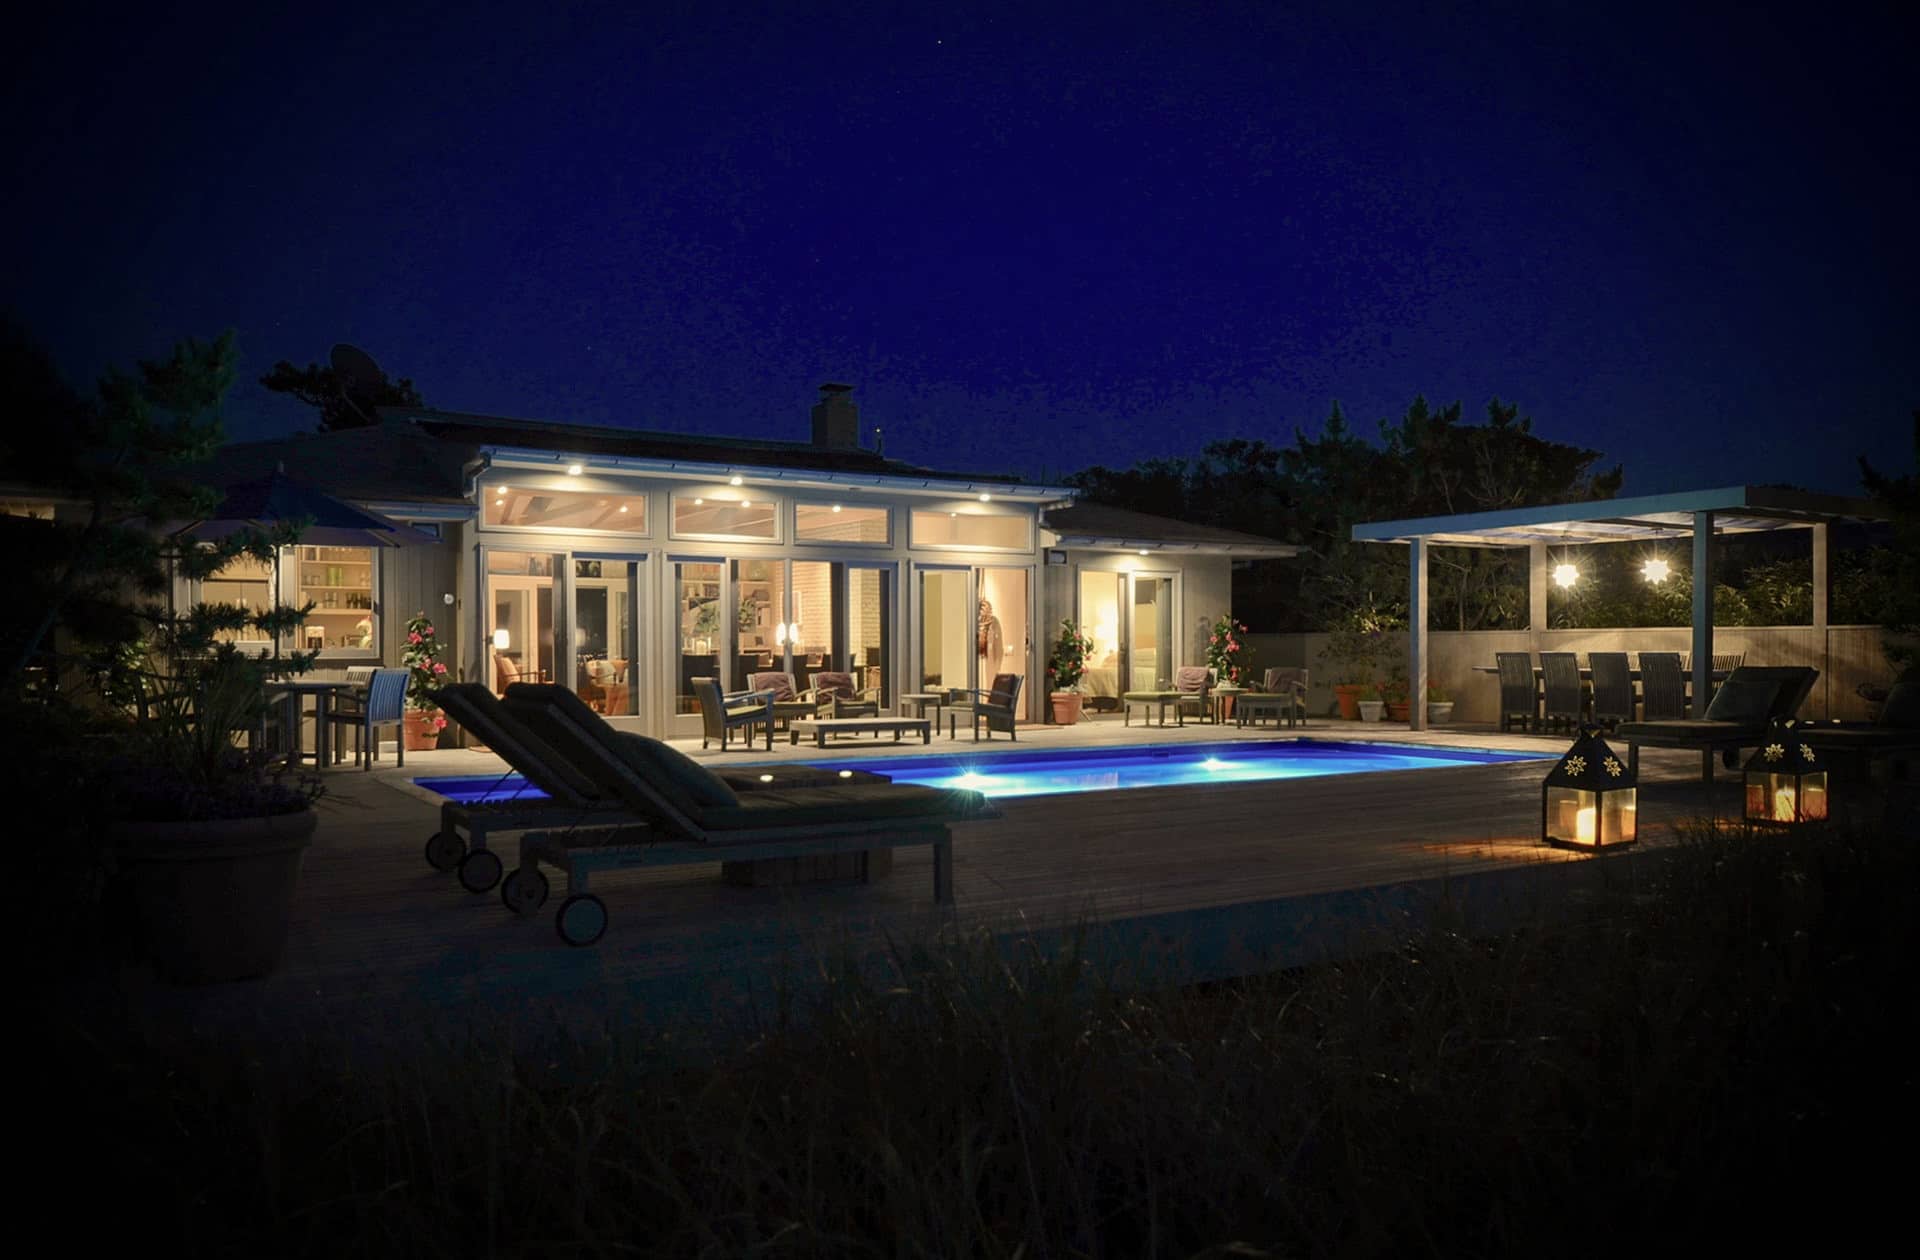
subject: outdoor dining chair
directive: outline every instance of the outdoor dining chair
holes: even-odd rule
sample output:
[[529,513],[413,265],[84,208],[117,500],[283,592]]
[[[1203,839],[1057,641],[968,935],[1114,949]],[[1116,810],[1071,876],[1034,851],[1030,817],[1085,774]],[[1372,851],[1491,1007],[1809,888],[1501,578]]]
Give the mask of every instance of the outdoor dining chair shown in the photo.
[[1592,689],[1592,715],[1595,722],[1611,726],[1619,722],[1634,720],[1635,699],[1628,654],[1624,652],[1595,652],[1589,654]]
[[1686,716],[1685,678],[1679,652],[1641,652],[1638,657],[1641,674],[1642,720],[1649,721],[1678,719]]
[[1538,705],[1535,679],[1530,652],[1498,652],[1495,657],[1500,689],[1500,730],[1512,730],[1517,719],[1522,729],[1529,729],[1538,722]]
[[1584,710],[1584,697],[1577,656],[1574,652],[1542,652],[1541,657],[1545,688],[1544,721],[1547,727],[1577,726],[1582,719]]
[[368,771],[378,758],[380,731],[390,726],[395,728],[397,765],[404,766],[405,737],[402,729],[405,719],[405,700],[410,671],[404,668],[375,668],[368,677],[365,694],[357,703],[329,714],[329,719],[338,737],[350,729],[354,732],[355,765]]

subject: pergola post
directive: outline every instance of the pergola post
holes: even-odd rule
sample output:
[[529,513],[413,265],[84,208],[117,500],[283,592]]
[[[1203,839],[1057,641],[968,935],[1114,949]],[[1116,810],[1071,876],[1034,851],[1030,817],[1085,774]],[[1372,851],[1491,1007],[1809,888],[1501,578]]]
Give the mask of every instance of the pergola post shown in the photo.
[[1409,633],[1409,718],[1411,731],[1423,731],[1427,728],[1426,707],[1428,664],[1428,618],[1427,614],[1428,558],[1426,538],[1417,536],[1410,542]]
[[1547,628],[1548,551],[1546,542],[1530,542],[1528,549],[1528,569],[1530,650],[1537,656],[1544,646],[1542,635]]
[[1828,631],[1829,609],[1829,525],[1822,522],[1812,525],[1812,623],[1821,654],[1820,697],[1820,717],[1831,717],[1831,645]]
[[1692,717],[1704,718],[1710,695],[1712,679],[1713,625],[1713,576],[1711,546],[1714,513],[1705,511],[1693,513],[1692,596]]

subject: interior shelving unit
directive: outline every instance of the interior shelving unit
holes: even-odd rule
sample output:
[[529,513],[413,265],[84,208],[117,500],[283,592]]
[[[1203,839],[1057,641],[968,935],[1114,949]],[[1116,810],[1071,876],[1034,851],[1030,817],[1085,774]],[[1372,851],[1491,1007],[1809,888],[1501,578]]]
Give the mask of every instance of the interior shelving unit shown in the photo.
[[298,548],[298,604],[314,604],[302,628],[300,646],[310,650],[371,649],[377,647],[374,635],[374,606],[375,594],[373,548],[366,547],[338,547],[303,545]]

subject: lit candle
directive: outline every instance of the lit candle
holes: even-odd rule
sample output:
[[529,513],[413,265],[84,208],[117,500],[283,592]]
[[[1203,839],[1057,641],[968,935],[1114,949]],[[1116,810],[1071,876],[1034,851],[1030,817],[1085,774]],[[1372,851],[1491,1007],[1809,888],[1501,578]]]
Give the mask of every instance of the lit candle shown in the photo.
[[1575,830],[1577,842],[1591,844],[1595,842],[1596,829],[1596,810],[1592,807],[1584,807],[1577,810]]
[[1796,820],[1796,798],[1795,789],[1790,786],[1777,787],[1773,795],[1773,821],[1791,822]]

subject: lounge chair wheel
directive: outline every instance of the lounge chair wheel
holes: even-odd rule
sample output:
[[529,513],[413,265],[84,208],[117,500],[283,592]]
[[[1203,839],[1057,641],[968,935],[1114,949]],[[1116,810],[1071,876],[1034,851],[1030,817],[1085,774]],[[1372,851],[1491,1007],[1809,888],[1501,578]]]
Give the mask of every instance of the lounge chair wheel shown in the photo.
[[465,842],[456,834],[444,830],[435,832],[426,843],[425,850],[426,861],[434,869],[443,873],[455,871],[466,851]]
[[526,916],[537,912],[547,901],[549,894],[549,881],[538,869],[522,866],[508,873],[500,889],[501,902],[516,915]]
[[594,944],[605,933],[608,918],[604,903],[594,894],[578,894],[567,897],[556,914],[556,928],[561,939],[570,946],[583,947]]
[[469,852],[458,864],[457,877],[460,884],[469,892],[477,895],[487,892],[500,883],[503,865],[498,855],[489,850],[480,849]]

